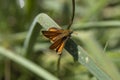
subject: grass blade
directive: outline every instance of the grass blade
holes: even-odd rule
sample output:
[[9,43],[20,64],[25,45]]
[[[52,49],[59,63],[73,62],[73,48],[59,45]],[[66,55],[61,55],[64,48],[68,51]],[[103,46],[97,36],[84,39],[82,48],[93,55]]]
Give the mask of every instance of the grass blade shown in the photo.
[[38,76],[43,78],[47,80],[58,80],[55,76],[51,75],[51,74],[39,66],[28,60],[23,57],[22,58],[19,54],[18,56],[17,54],[10,51],[2,47],[0,47],[0,55],[4,56],[8,58],[21,65],[33,72],[38,75]]

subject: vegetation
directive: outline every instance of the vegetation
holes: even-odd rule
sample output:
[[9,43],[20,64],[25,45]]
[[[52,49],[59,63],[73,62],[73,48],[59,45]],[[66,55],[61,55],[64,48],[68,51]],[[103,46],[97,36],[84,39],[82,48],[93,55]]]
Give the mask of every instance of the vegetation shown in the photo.
[[0,80],[57,80],[119,80],[120,78],[120,21],[120,1],[118,0],[76,0],[76,9],[74,22],[71,28],[74,31],[67,43],[63,52],[61,60],[60,70],[58,75],[57,66],[57,61],[59,56],[56,52],[49,49],[49,47],[51,44],[49,40],[42,35],[41,31],[46,30],[51,27],[61,27],[66,30],[68,24],[71,17],[71,10],[72,6],[70,0],[25,0],[24,4],[20,4],[20,0],[9,1],[5,0],[1,0],[0,3]]

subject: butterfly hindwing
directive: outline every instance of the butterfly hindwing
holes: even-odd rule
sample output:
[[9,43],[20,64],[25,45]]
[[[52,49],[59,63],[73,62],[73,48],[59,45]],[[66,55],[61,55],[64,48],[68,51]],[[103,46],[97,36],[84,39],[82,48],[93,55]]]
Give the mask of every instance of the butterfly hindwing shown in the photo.
[[62,40],[63,39],[60,39],[58,40],[51,45],[50,48],[51,49],[55,49],[61,44]]
[[66,38],[62,38],[53,43],[50,47],[50,49],[56,49],[56,52],[59,54],[61,54],[62,51],[68,38],[67,36]]
[[59,54],[61,54],[62,51],[64,47],[67,40],[67,39],[63,41],[62,41],[60,45],[56,48],[56,52]]

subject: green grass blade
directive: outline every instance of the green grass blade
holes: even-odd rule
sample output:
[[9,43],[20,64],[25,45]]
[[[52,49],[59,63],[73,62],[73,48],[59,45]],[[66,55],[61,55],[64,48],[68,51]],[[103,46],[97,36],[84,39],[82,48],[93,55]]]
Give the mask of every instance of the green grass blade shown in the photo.
[[120,28],[120,21],[116,21],[118,20],[114,21],[101,21],[97,22],[99,21],[93,22],[87,22],[81,23],[77,23],[73,25],[73,29],[76,30],[90,29],[99,29],[112,28]]
[[34,44],[35,44],[37,38],[42,27],[37,24],[37,17],[36,17],[32,24],[28,33],[26,39],[24,43],[24,48],[23,49],[24,53],[23,51],[24,54],[23,55],[27,54],[28,52],[29,54],[32,53]]
[[51,75],[51,74],[39,66],[28,60],[23,57],[22,58],[19,54],[18,56],[17,54],[10,51],[2,47],[0,47],[0,55],[4,56],[8,58],[21,65],[33,72],[38,75],[38,76],[43,78],[47,80],[58,80],[55,76]]
[[[73,35],[77,37],[77,38],[81,38],[79,39],[84,43],[86,50],[90,52],[90,56],[91,55],[94,62],[94,65],[95,63],[98,68],[99,66],[100,71],[96,70],[98,71],[94,71],[97,73],[101,73],[99,72],[101,71],[107,74],[110,79],[105,79],[108,80],[119,80],[120,78],[119,76],[120,74],[118,71],[118,69],[116,67],[107,56],[108,55],[104,54],[104,52],[102,48],[98,42],[96,40],[93,35],[93,32],[89,31],[91,32],[78,32],[78,35],[80,36]],[[103,77],[99,80],[104,80],[102,79]],[[96,67],[94,66],[93,66],[94,68]],[[101,75],[103,75],[102,72]]]

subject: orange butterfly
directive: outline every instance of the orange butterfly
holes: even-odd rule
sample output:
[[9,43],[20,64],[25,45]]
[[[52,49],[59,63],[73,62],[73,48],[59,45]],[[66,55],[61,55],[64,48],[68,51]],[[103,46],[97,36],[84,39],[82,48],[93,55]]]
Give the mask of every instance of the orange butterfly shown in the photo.
[[73,31],[69,30],[57,29],[59,28],[51,27],[53,28],[49,28],[48,31],[42,31],[43,35],[51,40],[53,43],[50,47],[50,49],[54,50],[55,49],[58,54],[62,54],[61,53],[64,47],[66,42],[70,37]]
[[43,35],[50,39],[53,43],[50,47],[50,49],[53,49],[51,50],[55,49],[58,54],[62,54],[61,53],[64,47],[66,42],[70,37],[73,31],[69,30],[69,29],[71,26],[73,22],[75,11],[75,0],[72,0],[72,6],[73,8],[72,13],[72,17],[70,22],[67,28],[67,30],[57,28],[53,27],[48,29],[48,31],[42,31]]

